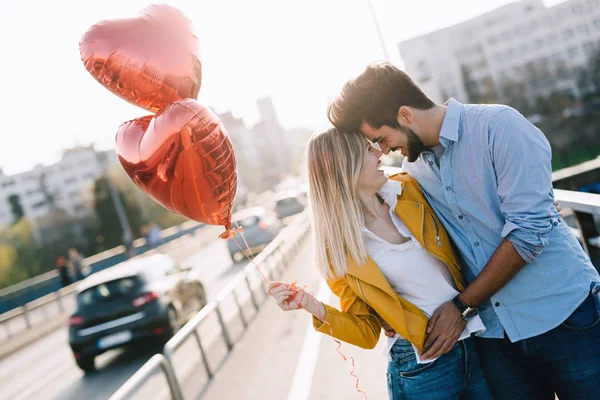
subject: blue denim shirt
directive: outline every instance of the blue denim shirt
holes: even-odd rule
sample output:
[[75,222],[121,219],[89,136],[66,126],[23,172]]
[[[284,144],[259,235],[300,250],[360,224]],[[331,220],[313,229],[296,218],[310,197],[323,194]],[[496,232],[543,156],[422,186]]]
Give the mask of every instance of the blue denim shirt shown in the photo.
[[500,105],[464,105],[450,98],[441,131],[440,143],[445,148],[438,165],[432,151],[424,151],[414,163],[404,162],[402,168],[416,178],[423,189],[427,199],[439,216],[459,251],[465,277],[469,283],[479,274],[504,238],[509,240],[527,264],[510,282],[480,307],[480,315],[487,328],[481,337],[502,338],[505,332],[513,342],[542,334],[560,325],[583,301],[589,293],[591,282],[600,280],[597,272],[575,237],[555,209],[551,175],[551,148],[543,133],[512,108]]

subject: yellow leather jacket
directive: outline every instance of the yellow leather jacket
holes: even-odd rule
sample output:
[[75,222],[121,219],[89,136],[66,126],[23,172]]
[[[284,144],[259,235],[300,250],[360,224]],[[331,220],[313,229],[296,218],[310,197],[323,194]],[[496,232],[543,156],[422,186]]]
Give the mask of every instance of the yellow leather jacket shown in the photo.
[[[357,346],[368,349],[374,348],[378,342],[381,330],[381,324],[376,314],[380,315],[398,334],[412,343],[422,352],[425,339],[428,317],[417,307],[397,294],[392,288],[375,262],[369,257],[364,265],[359,265],[349,257],[347,261],[347,272],[346,276],[326,281],[330,288],[340,299],[341,311],[326,304],[326,324],[314,317],[312,322],[316,330]],[[395,210],[412,234],[424,248],[447,265],[452,275],[457,290],[462,291],[465,285],[456,254],[448,236],[437,216],[427,202],[417,181],[405,172],[390,176],[390,179],[400,182],[402,189]]]

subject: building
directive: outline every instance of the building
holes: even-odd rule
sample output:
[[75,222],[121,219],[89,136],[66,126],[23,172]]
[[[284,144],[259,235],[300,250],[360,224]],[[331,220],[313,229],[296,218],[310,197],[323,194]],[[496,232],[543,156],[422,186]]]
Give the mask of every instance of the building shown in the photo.
[[402,42],[399,46],[406,71],[435,101],[442,102],[453,96],[462,102],[508,102],[513,96],[524,95],[530,102],[556,91],[569,92],[578,97],[583,89],[578,79],[587,68],[589,58],[599,49],[600,35],[600,0],[570,0],[547,8],[541,0],[522,0],[498,8],[485,14],[459,24]]
[[[271,98],[267,97],[257,100],[260,119],[256,124],[248,128],[242,119],[234,117],[231,112],[227,112],[219,114],[220,119],[231,139],[234,147],[238,169],[238,180],[243,187],[253,192],[261,192],[275,187],[279,181],[289,174],[297,172],[297,164],[300,160],[300,155],[306,142],[301,145],[297,141],[308,137],[306,129],[298,128],[287,132],[280,124]],[[294,139],[292,144],[290,138]]]
[[84,218],[90,214],[93,204],[90,200],[95,180],[102,175],[107,166],[118,161],[113,151],[97,152],[92,146],[72,148],[64,152],[60,161],[52,165],[45,166],[39,165],[30,171],[8,176],[0,172],[0,226],[6,226],[15,222],[13,207],[20,207],[24,215],[33,225],[36,239],[40,239],[40,231],[44,230],[42,225],[51,224],[51,215],[59,215],[63,218],[78,219]]

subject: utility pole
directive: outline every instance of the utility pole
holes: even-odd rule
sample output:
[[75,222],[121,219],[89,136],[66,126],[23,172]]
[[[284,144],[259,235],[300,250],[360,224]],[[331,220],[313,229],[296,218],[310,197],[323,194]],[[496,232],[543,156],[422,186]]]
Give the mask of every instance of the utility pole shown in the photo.
[[374,22],[383,51],[385,56],[386,61],[391,62],[389,56],[387,52],[387,50],[383,37],[377,18],[375,12],[372,2],[372,0],[367,0],[368,5]]

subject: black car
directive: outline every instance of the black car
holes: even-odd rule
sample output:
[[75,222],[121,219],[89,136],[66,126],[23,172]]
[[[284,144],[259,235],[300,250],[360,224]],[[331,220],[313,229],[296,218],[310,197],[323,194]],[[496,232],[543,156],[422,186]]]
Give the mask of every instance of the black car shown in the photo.
[[191,276],[188,270],[180,268],[169,256],[158,254],[149,257],[126,261],[116,266],[89,276],[81,282],[77,290],[77,307],[75,313],[69,318],[69,342],[78,366],[86,372],[94,370],[94,360],[96,356],[108,350],[123,346],[144,339],[156,339],[163,342],[169,338],[207,303],[204,287],[201,282]]

